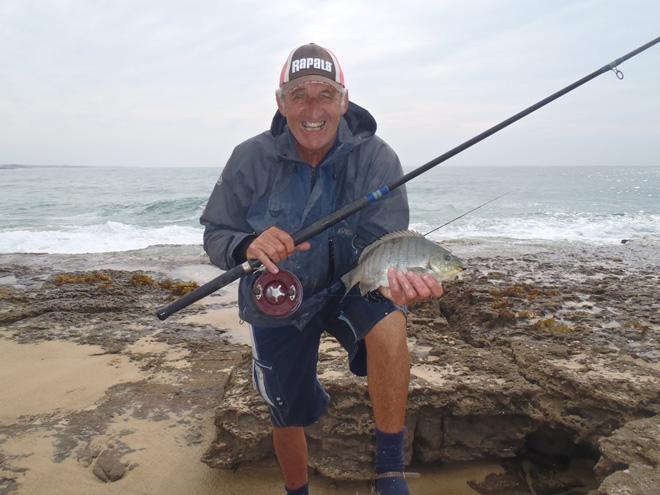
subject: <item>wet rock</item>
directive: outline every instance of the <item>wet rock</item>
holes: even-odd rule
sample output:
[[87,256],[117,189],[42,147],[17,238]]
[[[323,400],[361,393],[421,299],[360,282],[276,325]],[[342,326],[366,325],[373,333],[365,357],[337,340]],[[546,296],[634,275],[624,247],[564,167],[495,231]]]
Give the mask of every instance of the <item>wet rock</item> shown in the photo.
[[94,465],[93,472],[101,481],[108,482],[113,482],[119,480],[125,475],[126,467],[120,460],[118,453],[112,450],[104,450],[98,457]]
[[[574,474],[560,469],[551,469],[539,467],[526,462],[523,463],[527,481],[529,485],[537,495],[563,495],[569,493],[573,493],[577,495],[578,491],[572,489],[584,488],[584,482]],[[585,489],[579,493],[586,493]]]
[[657,495],[660,484],[660,471],[657,467],[655,469],[645,465],[637,464],[633,464],[628,468],[616,472],[608,477],[602,482],[597,491],[598,495]]
[[530,490],[524,478],[518,475],[510,473],[503,473],[501,474],[489,474],[483,482],[469,481],[466,483],[480,495],[530,495]]
[[608,437],[600,440],[599,447],[602,455],[594,470],[597,477],[603,481],[599,489],[599,494],[606,494],[610,495],[627,493],[637,495],[657,493],[660,486],[660,415],[655,417],[631,421]]
[[77,458],[78,462],[85,467],[89,467],[96,458],[103,452],[104,448],[103,444],[101,440],[95,439],[85,446],[78,451]]

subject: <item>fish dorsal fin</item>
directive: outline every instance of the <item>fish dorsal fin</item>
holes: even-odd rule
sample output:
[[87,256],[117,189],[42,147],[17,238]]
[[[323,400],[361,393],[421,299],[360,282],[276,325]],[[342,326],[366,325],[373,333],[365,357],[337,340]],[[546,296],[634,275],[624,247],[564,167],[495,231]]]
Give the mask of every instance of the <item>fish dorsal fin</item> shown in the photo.
[[412,230],[403,230],[386,234],[366,247],[364,249],[361,254],[359,258],[358,263],[362,262],[371,252],[381,245],[387,242],[395,239],[411,237],[419,237],[424,238],[423,234]]

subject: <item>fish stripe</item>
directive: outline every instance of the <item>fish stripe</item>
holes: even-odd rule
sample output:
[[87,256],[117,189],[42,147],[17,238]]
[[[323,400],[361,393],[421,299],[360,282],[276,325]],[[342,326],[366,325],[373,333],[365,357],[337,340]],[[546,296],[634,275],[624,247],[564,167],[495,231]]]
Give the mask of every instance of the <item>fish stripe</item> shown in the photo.
[[[364,249],[358,261],[357,266],[342,278],[347,287],[359,284],[361,295],[382,286],[388,287],[387,271],[391,267],[401,271],[412,271],[422,274],[427,273],[434,276],[439,282],[455,275],[463,269],[462,262],[448,251],[436,243],[413,231],[399,231],[384,236]],[[451,256],[451,261],[442,263],[440,267],[431,265],[431,258],[435,256],[443,257],[447,255]]]

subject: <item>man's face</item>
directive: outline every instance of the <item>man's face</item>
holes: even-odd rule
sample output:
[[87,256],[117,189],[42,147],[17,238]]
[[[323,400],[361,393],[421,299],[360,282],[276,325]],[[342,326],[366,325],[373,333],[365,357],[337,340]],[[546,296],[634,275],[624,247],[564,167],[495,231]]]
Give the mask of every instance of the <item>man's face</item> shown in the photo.
[[338,90],[331,85],[314,81],[308,81],[286,92],[278,101],[279,110],[286,117],[288,126],[297,141],[298,149],[301,158],[312,165],[320,163],[335,142],[341,116],[346,112],[348,105],[347,97],[343,98]]

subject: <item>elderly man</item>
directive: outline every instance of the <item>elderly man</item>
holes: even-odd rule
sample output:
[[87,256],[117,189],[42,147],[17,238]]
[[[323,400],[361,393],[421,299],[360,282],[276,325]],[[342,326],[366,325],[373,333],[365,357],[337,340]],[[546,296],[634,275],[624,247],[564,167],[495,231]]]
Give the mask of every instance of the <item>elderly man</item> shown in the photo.
[[403,172],[395,152],[375,134],[376,122],[366,110],[349,101],[341,68],[332,52],[312,43],[294,49],[284,63],[276,96],[278,110],[269,130],[237,145],[211,195],[200,222],[205,225],[204,246],[213,263],[226,270],[249,259],[258,259],[272,275],[284,269],[294,274],[302,283],[304,298],[296,313],[280,319],[261,313],[250,293],[257,273],[241,280],[239,290],[239,310],[241,318],[250,323],[253,341],[253,374],[255,387],[270,408],[274,446],[288,494],[308,494],[307,445],[303,428],[320,419],[331,400],[316,375],[320,337],[324,330],[336,338],[347,351],[352,373],[367,377],[376,427],[375,492],[385,495],[409,493],[404,476],[404,422],[409,376],[405,305],[442,295],[442,288],[433,278],[389,270],[389,286],[362,297],[356,289],[344,297],[340,277],[354,266],[362,249],[386,233],[407,229],[409,220],[406,194],[402,188],[296,247],[290,235],[400,176]]

